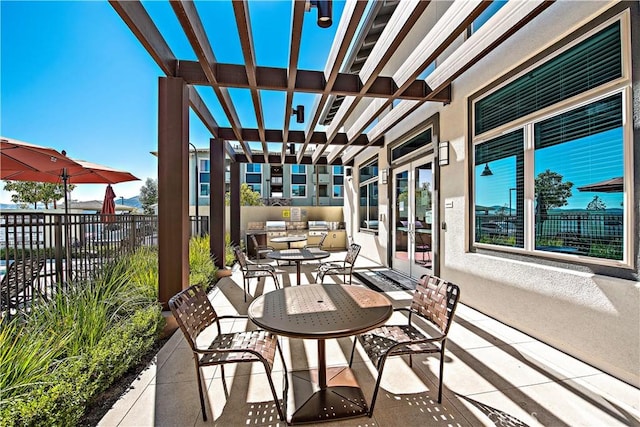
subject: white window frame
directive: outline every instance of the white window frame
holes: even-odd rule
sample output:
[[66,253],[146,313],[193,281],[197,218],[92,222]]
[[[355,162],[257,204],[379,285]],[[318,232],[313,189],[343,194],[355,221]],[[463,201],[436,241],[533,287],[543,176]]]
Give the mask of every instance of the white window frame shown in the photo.
[[[334,199],[344,199],[344,181],[345,177],[344,172],[344,166],[332,166],[331,171],[331,197]],[[339,177],[337,176],[342,176],[343,181],[343,185],[335,184],[334,183],[334,177]],[[335,196],[334,193],[335,195],[334,188],[336,187],[341,187],[342,189],[341,194],[342,192],[342,196]],[[335,169],[339,167],[343,168],[342,169],[342,174],[336,173],[335,174]]]
[[[370,178],[364,181],[358,183],[358,192],[357,196],[358,200],[358,212],[360,217],[360,195],[362,187],[367,187],[367,221],[378,221],[378,217],[374,218],[369,218],[368,213],[371,207],[370,198],[368,187],[371,184],[376,184],[378,189],[378,214],[379,212],[379,191],[380,187],[378,182],[379,178],[379,173],[380,168],[379,159],[377,156],[361,164],[357,169],[358,179],[360,179],[360,170],[373,164],[373,163],[377,163],[378,173]],[[366,219],[358,218],[359,231],[372,232],[378,233],[378,228],[364,227],[362,225]]]
[[[198,161],[198,175],[196,178],[198,182],[198,186],[199,194],[195,197],[204,198],[210,198],[210,163],[209,159],[201,158]],[[209,175],[209,182],[203,182],[201,178],[203,173]],[[203,188],[206,188],[206,195],[202,194]]]
[[[472,208],[471,221],[468,225],[471,247],[482,248],[507,252],[524,253],[541,257],[562,260],[578,260],[582,263],[625,268],[633,268],[634,253],[633,222],[635,215],[634,207],[633,170],[632,88],[631,73],[630,20],[628,9],[589,31],[501,84],[472,101],[470,111],[472,127],[472,168],[476,166],[475,155],[475,147],[500,136],[519,129],[524,129],[524,248],[522,248],[475,242],[476,209]],[[623,166],[625,211],[623,217],[623,260],[615,260],[535,250],[535,238],[533,230],[535,213],[534,178],[533,168],[535,151],[534,142],[534,124],[616,94],[622,94],[623,150]],[[490,130],[479,135],[475,135],[475,104],[520,77],[597,33],[617,21],[620,21],[622,62],[622,73],[621,77],[575,96]],[[471,196],[475,201],[476,181],[472,178]],[[474,201],[468,206],[476,206]]]
[[[291,198],[303,199],[308,197],[307,192],[307,170],[306,165],[292,165],[290,169],[290,179],[291,177],[290,190]],[[293,176],[304,176],[305,184],[297,184],[293,182]],[[304,196],[294,195],[293,189],[295,185],[295,187],[303,188],[305,194]],[[294,172],[294,167],[302,167],[304,171],[302,172]]]

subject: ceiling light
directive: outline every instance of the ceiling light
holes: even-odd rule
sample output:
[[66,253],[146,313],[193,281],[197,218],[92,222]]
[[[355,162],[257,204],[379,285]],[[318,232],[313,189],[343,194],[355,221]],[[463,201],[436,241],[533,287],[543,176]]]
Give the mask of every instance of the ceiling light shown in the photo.
[[302,105],[298,105],[297,108],[292,110],[292,115],[296,115],[296,122],[299,123],[303,123],[304,121],[304,106]]
[[306,2],[306,11],[308,12],[312,7],[316,7],[318,11],[318,16],[317,25],[322,28],[329,28],[332,24],[332,0],[311,0]]
[[488,165],[488,163],[486,163],[483,172],[482,171],[481,176],[489,176],[493,175],[493,173],[490,169]]

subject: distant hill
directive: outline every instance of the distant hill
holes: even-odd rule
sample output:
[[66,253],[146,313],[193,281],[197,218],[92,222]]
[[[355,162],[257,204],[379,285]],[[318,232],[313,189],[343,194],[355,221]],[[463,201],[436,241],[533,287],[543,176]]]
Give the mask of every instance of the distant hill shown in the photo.
[[[139,198],[139,196],[135,196],[130,198],[116,198],[115,202],[118,205],[123,204],[126,206],[138,208],[142,208]],[[12,203],[0,203],[0,209],[4,210],[17,209],[20,207],[16,204]],[[39,204],[38,208],[44,209],[44,205]],[[32,206],[28,207],[32,209]],[[58,206],[63,206],[62,204]]]
[[[123,205],[139,208],[143,207],[142,206],[138,196],[133,196],[135,197],[120,199],[122,198],[116,198],[116,204],[125,204]],[[121,202],[123,201],[124,203]]]

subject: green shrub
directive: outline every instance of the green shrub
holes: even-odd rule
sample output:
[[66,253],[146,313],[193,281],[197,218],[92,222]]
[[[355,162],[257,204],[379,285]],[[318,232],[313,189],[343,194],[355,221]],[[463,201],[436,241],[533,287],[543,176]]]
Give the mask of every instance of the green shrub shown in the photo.
[[157,256],[151,251],[142,249],[108,266],[91,282],[72,283],[69,290],[55,295],[47,302],[34,304],[30,315],[0,324],[0,379],[1,395],[0,426],[75,425],[91,399],[106,388],[140,359],[154,344],[164,323],[160,307],[157,300]]
[[189,246],[189,269],[190,267],[189,282],[190,285],[201,285],[207,289],[216,281],[215,277],[217,270],[213,258],[210,253],[210,241],[209,234],[201,237],[194,237],[190,239]]
[[[158,280],[158,257],[156,248],[142,248],[106,266],[92,281],[71,283],[67,291],[54,294],[48,302],[35,302],[30,315],[0,323],[0,426],[64,426],[75,425],[95,396],[106,389],[118,378],[139,361],[153,345],[164,325],[161,309],[157,302]],[[190,283],[210,285],[215,279],[216,268],[209,252],[209,236],[190,240]]]
[[231,240],[230,234],[226,232],[225,237],[225,265],[228,266],[232,266],[235,262],[235,255],[233,250],[233,246]]
[[4,402],[0,417],[3,426],[33,426],[37,425],[62,426],[75,425],[83,414],[86,407],[94,396],[104,390],[132,366],[139,362],[141,358],[154,343],[163,325],[163,317],[158,306],[151,306],[138,311],[125,322],[117,324],[106,333],[95,346],[79,356],[64,359],[51,372],[47,380],[34,384],[28,396],[22,395]]

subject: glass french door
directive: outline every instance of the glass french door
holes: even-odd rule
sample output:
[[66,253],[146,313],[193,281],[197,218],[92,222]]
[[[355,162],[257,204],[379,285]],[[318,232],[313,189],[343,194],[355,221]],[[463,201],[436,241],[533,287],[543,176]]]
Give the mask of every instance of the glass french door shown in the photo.
[[434,203],[432,162],[423,159],[419,162],[415,161],[394,170],[393,182],[394,186],[394,222],[392,243],[393,249],[393,268],[413,277],[419,278],[422,274],[432,273],[433,265],[434,226],[434,216],[435,208]]

